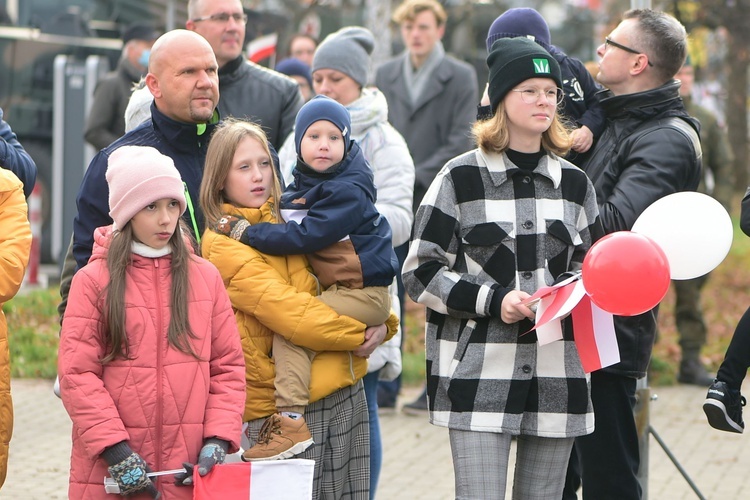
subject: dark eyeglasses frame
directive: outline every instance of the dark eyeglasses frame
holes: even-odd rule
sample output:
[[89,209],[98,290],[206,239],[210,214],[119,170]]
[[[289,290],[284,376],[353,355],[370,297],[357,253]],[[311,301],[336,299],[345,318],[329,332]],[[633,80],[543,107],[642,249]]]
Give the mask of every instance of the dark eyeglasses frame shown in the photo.
[[210,16],[206,16],[192,19],[193,22],[210,21],[225,23],[229,22],[230,18],[238,23],[242,22],[243,24],[247,22],[248,18],[247,13],[239,14],[219,13]]
[[638,55],[643,54],[647,56],[647,64],[652,67],[654,66],[650,60],[648,60],[648,55],[643,52],[634,49],[624,45],[618,43],[612,40],[608,37],[605,37],[605,47],[608,45],[615,47],[627,52]]

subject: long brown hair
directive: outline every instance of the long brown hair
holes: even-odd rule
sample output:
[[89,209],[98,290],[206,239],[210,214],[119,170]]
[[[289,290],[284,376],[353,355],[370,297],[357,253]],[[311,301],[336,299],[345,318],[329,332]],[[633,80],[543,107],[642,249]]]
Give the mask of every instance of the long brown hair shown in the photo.
[[[109,282],[105,290],[105,323],[108,352],[100,362],[106,363],[119,357],[130,359],[129,346],[125,323],[125,296],[127,269],[132,263],[132,244],[135,240],[130,220],[123,228],[112,232],[107,259],[107,266],[109,273]],[[193,350],[189,340],[197,338],[190,326],[188,316],[189,268],[192,252],[185,235],[189,233],[181,218],[177,227],[169,242],[171,249],[171,271],[172,277],[170,306],[170,318],[168,330],[168,343],[176,349],[199,359],[198,355]]]
[[[476,122],[472,128],[472,133],[479,148],[483,151],[489,153],[502,153],[509,148],[510,136],[505,109],[504,101],[500,101],[493,117],[487,120]],[[556,109],[550,127],[542,135],[541,144],[543,149],[563,157],[569,152],[572,144],[569,125],[563,122]]]
[[[201,183],[199,199],[203,212],[207,228],[215,226],[222,216],[222,204],[228,201],[224,195],[223,188],[232,164],[237,147],[242,140],[249,137],[257,141],[262,146],[269,158],[273,158],[269,149],[267,136],[259,126],[251,122],[235,119],[228,119],[218,126],[212,136],[207,150],[203,178]],[[274,180],[271,195],[278,205],[281,193],[280,183],[276,166],[272,165]],[[278,212],[277,219],[281,220]]]

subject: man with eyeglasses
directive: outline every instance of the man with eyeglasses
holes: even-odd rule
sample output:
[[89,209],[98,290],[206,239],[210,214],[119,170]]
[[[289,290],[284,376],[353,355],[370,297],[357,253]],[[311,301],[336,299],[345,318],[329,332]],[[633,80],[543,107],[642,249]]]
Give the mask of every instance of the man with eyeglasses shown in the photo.
[[246,59],[242,52],[245,38],[247,16],[244,12],[240,0],[189,0],[188,5],[188,13],[189,19],[186,23],[186,28],[203,36],[213,48],[219,67],[219,82],[221,98],[218,107],[221,118],[233,117],[248,119],[260,124],[266,133],[271,144],[278,149],[292,130],[297,113],[304,102],[297,84],[292,80],[274,71],[260,66]]
[[[626,11],[621,22],[597,50],[600,59],[598,81],[610,90],[602,94],[601,103],[608,120],[607,126],[582,168],[590,177],[596,190],[601,222],[606,233],[631,229],[638,216],[655,201],[672,193],[697,189],[701,176],[701,154],[698,122],[687,114],[679,95],[680,81],[673,79],[685,60],[687,52],[687,36],[684,28],[674,17],[662,12],[645,9]],[[591,374],[591,389],[596,425],[594,433],[576,439],[563,498],[573,498],[581,479],[575,472],[577,450],[582,471],[583,499],[639,499],[643,493],[637,477],[640,463],[637,431],[633,413],[637,379],[645,376],[656,334],[657,308],[646,313],[630,317],[614,317],[621,359],[619,363]]]

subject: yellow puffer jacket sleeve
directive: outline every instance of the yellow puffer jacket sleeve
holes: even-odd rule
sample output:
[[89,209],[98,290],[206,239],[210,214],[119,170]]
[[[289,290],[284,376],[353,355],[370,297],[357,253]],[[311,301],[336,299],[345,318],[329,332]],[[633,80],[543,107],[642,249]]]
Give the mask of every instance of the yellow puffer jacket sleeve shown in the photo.
[[[292,341],[313,349],[319,353],[313,361],[310,394],[310,403],[354,383],[366,373],[367,361],[350,353],[364,341],[364,325],[346,316],[340,316],[313,296],[318,293],[316,280],[309,270],[306,260],[303,256],[276,256],[264,255],[249,247],[208,230],[202,238],[202,255],[218,268],[234,309],[245,359],[246,371],[246,401],[244,421],[263,418],[275,412],[274,387],[275,371],[271,351],[274,329]],[[252,222],[274,222],[267,207],[260,210],[237,213]],[[226,206],[227,213],[235,213],[236,209]]]
[[1,306],[18,292],[28,263],[32,239],[27,214],[27,207],[22,184],[10,171],[0,169],[0,227],[2,231],[0,235],[0,488],[5,481],[7,470],[8,448],[13,426],[13,410],[10,389],[10,366],[7,324]]

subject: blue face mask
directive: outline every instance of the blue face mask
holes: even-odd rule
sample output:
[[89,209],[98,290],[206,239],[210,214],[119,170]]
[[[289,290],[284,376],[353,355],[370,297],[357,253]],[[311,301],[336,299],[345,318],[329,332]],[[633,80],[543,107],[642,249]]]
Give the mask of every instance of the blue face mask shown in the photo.
[[150,57],[150,49],[145,49],[140,56],[138,62],[138,64],[145,68],[149,67],[148,66],[148,62]]

